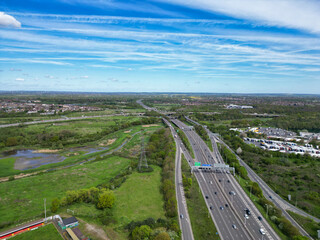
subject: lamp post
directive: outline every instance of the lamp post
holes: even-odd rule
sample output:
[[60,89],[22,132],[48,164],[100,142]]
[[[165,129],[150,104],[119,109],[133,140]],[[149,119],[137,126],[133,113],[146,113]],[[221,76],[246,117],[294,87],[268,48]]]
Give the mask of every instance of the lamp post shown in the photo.
[[267,207],[266,217],[267,219],[268,213],[268,209],[269,205],[267,204],[264,205]]
[[44,198],[44,204],[45,218],[45,222],[47,222],[46,215],[46,198]]

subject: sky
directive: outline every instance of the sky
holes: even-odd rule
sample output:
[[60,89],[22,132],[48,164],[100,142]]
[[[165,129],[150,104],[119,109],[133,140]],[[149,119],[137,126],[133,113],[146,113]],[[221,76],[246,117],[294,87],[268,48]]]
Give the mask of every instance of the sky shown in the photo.
[[0,90],[102,92],[194,92],[217,93],[287,93],[320,94],[320,0],[152,0],[141,1],[128,0],[0,0]]

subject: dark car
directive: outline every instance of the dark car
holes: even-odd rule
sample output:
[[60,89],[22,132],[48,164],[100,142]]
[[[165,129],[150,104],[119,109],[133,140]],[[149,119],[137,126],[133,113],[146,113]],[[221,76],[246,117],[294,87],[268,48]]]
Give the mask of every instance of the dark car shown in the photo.
[[230,180],[227,180],[228,183],[230,183]]
[[260,216],[258,216],[258,218],[261,222],[262,221],[262,217]]
[[205,198],[208,199],[209,198],[206,194]]
[[213,206],[210,206],[210,210],[214,209],[213,208]]
[[272,199],[272,196],[270,194],[269,198]]
[[219,182],[221,182],[221,179],[219,179]]
[[225,204],[226,207],[228,207],[228,204]]
[[213,192],[216,194],[217,194],[217,192]]
[[249,208],[245,209],[245,212],[248,214],[246,215],[251,215],[251,213],[249,209],[247,209]]

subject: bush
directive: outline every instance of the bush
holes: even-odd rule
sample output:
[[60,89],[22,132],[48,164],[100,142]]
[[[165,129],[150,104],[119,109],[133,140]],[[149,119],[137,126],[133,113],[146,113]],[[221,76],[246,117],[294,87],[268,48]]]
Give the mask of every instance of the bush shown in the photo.
[[150,236],[152,231],[150,227],[146,225],[141,225],[143,226],[137,227],[132,231],[131,236],[132,240],[142,240],[149,239]]
[[171,240],[171,239],[168,233],[164,232],[163,232],[159,234],[153,239],[156,240]]
[[58,210],[60,206],[60,200],[57,198],[56,198],[52,200],[51,208],[51,212],[54,213],[56,213]]
[[98,200],[97,205],[96,205],[98,209],[112,208],[111,207],[113,206],[115,199],[115,197],[113,191],[109,190],[103,190],[101,194],[99,196]]

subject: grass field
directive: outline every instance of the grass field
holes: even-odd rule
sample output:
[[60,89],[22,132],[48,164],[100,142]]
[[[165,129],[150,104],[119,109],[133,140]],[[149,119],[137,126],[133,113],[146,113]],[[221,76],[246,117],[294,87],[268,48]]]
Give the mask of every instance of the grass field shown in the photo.
[[[209,214],[208,209],[202,194],[201,194],[199,186],[195,177],[192,175],[192,185],[190,189],[190,198],[186,198],[187,202],[188,211],[191,223],[193,234],[195,240],[200,240],[204,239],[209,240],[216,240],[220,239],[218,235],[216,235],[217,230]],[[182,161],[181,165],[183,174],[187,177],[191,177],[190,168],[187,163],[186,159],[182,155]]]
[[0,177],[4,176],[8,176],[20,173],[22,171],[14,169],[15,159],[16,158],[9,157],[11,158],[0,159]]
[[152,166],[155,171],[148,173],[142,173],[134,172],[120,188],[115,191],[116,199],[116,203],[114,209],[114,214],[117,221],[120,226],[123,226],[133,220],[136,221],[145,219],[149,217],[153,217],[155,219],[161,218],[165,218],[163,204],[164,206],[163,197],[160,191],[161,177],[161,168],[156,166]]
[[48,224],[48,225],[38,228],[38,229],[23,233],[12,238],[9,239],[16,240],[58,240],[62,240],[62,238],[56,229],[53,225],[54,224]]
[[12,222],[18,219],[22,220],[27,219],[41,215],[43,211],[43,198],[47,198],[48,208],[50,207],[52,199],[56,197],[60,197],[65,196],[65,191],[91,187],[108,181],[122,170],[129,166],[130,160],[114,156],[100,161],[94,162],[44,174],[7,182],[1,183],[0,194],[1,198],[0,199],[0,223],[7,222]]
[[312,219],[304,217],[300,215],[290,211],[286,211],[292,216],[290,217],[293,217],[295,221],[299,223],[310,235],[312,237],[316,240],[318,235],[316,231],[320,229],[320,222],[319,224],[312,220]]
[[[144,219],[151,217],[155,219],[161,218],[165,218],[165,214],[163,206],[163,197],[160,191],[161,177],[161,167],[153,166],[154,171],[149,173],[143,173],[133,172],[121,186],[121,187],[115,190],[116,201],[112,211],[113,217],[117,222],[108,226],[104,226],[99,220],[99,216],[102,211],[97,209],[93,204],[79,203],[63,208],[58,213],[63,215],[67,213],[67,208],[74,211],[75,216],[80,219],[101,229],[106,232],[110,239],[123,240],[128,239],[128,232],[123,228],[132,221],[146,220]],[[88,230],[84,224],[80,224],[79,228],[83,231],[83,233],[95,240],[99,240],[104,238],[97,237],[93,232]]]

